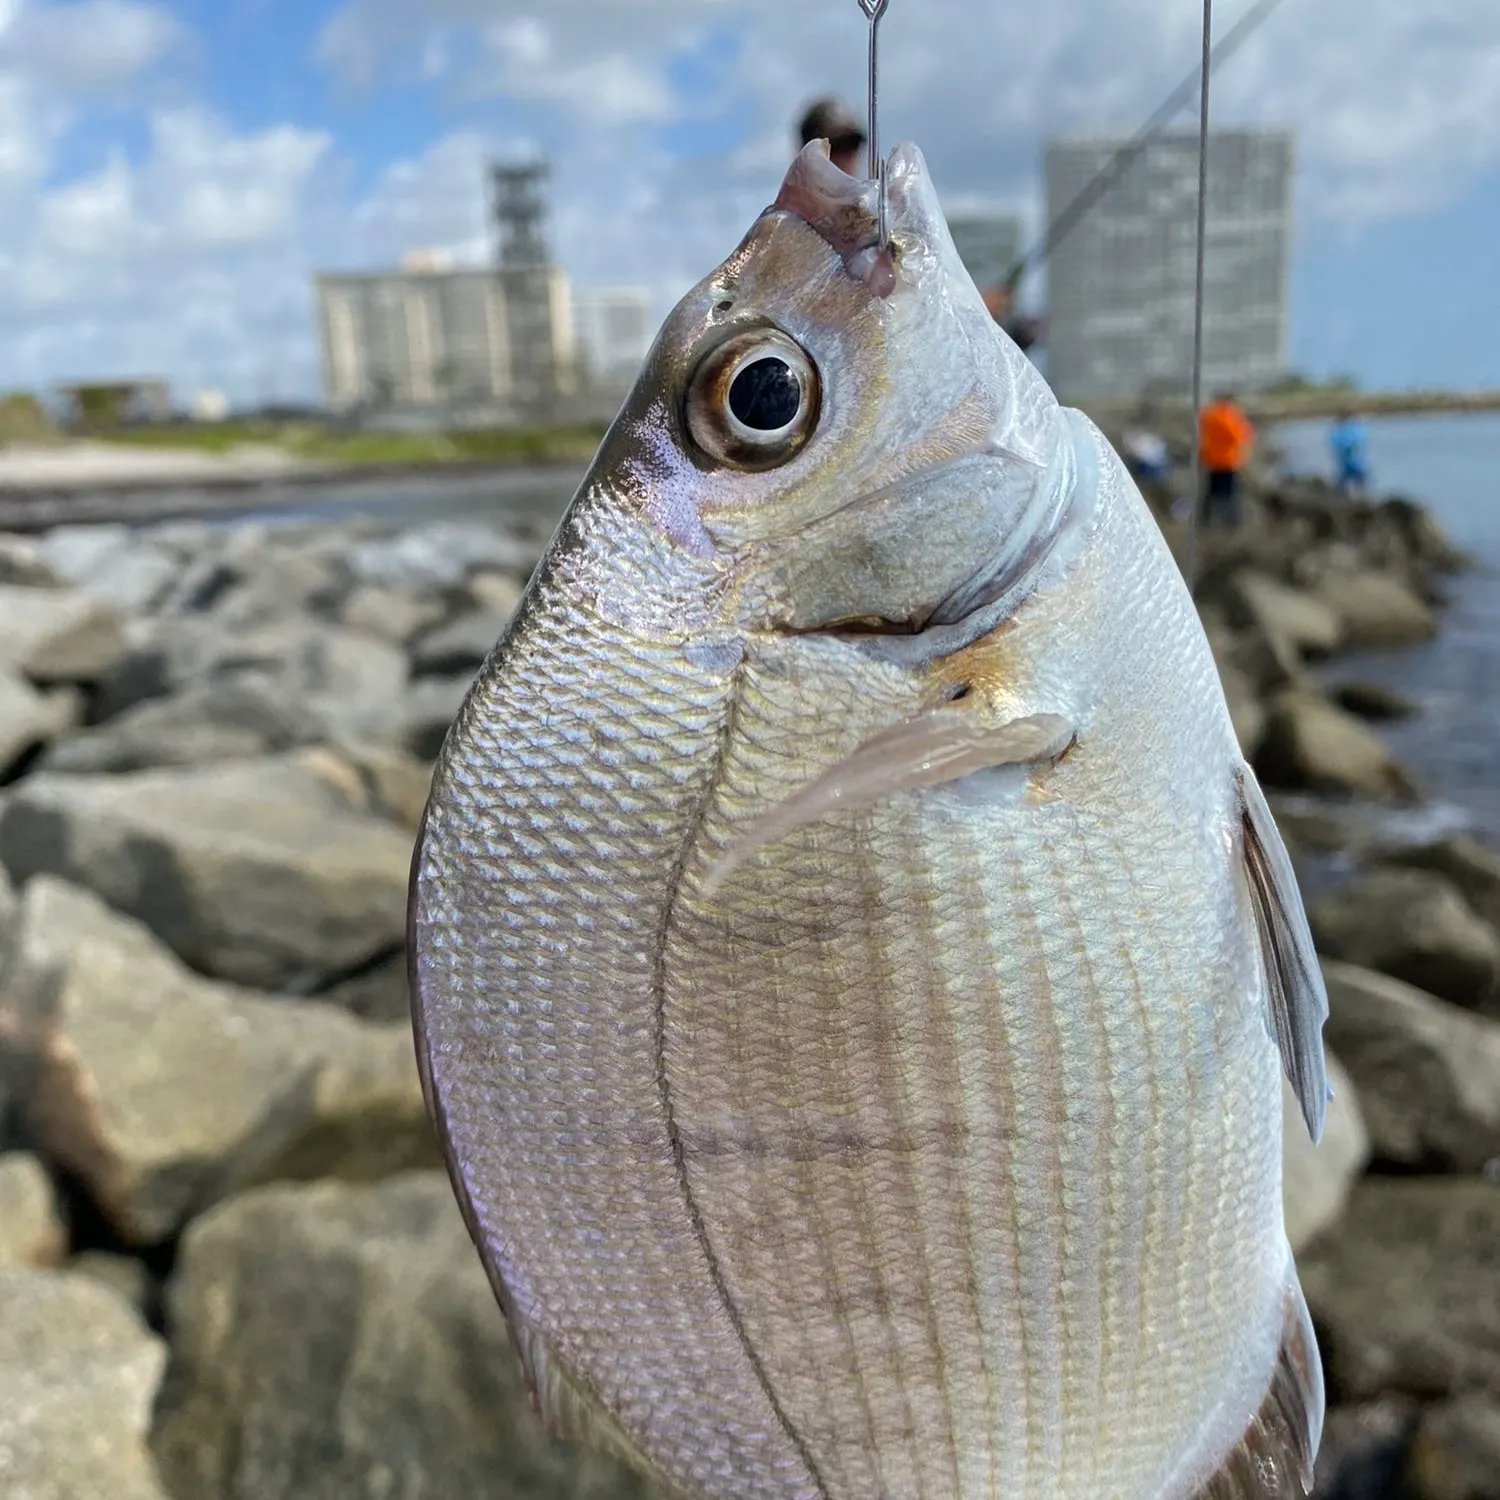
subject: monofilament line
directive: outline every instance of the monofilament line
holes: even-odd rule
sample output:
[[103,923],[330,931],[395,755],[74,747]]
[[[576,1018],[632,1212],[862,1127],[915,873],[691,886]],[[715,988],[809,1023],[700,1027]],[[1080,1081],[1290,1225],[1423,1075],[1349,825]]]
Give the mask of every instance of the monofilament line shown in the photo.
[[868,131],[869,175],[879,186],[878,201],[879,245],[883,250],[888,242],[888,213],[887,194],[883,162],[880,155],[878,110],[879,88],[879,28],[890,0],[857,0],[869,23],[868,88]]
[[1197,575],[1197,538],[1200,512],[1203,505],[1204,472],[1201,439],[1202,392],[1206,269],[1208,186],[1208,157],[1212,61],[1213,0],[1204,0],[1199,145],[1192,387],[1193,425],[1193,489],[1189,524],[1186,577],[1190,591],[1195,591]]

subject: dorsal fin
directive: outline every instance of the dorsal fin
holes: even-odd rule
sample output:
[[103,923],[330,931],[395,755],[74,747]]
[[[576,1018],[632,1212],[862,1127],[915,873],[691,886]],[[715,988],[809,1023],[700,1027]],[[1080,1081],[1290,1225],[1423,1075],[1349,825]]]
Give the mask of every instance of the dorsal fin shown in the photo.
[[1314,1142],[1321,1138],[1329,1093],[1321,1032],[1328,1015],[1328,1002],[1322,974],[1291,861],[1255,775],[1247,764],[1238,771],[1243,827],[1243,860],[1254,904],[1256,921],[1267,977],[1272,1018],[1285,1069]]

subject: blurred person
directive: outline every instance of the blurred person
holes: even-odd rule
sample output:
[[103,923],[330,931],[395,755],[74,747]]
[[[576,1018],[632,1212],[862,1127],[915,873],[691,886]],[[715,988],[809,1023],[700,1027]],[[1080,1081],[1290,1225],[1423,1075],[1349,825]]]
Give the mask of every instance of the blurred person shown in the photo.
[[816,140],[828,140],[832,162],[850,176],[863,177],[868,165],[860,157],[868,139],[865,129],[853,112],[837,98],[829,97],[817,101],[805,112],[799,124],[800,147]]
[[1122,436],[1122,454],[1133,477],[1149,482],[1162,482],[1168,478],[1171,470],[1170,454],[1167,443],[1159,434],[1142,427],[1126,429]]
[[1336,486],[1346,494],[1364,494],[1368,491],[1369,473],[1367,454],[1368,433],[1364,423],[1351,412],[1346,411],[1339,414],[1330,431],[1330,443],[1333,459]]
[[1204,492],[1201,498],[1203,520],[1208,524],[1221,514],[1230,528],[1237,527],[1241,521],[1240,477],[1253,452],[1257,436],[1256,429],[1231,392],[1225,391],[1217,394],[1212,402],[1203,409],[1199,424],[1200,462],[1206,476]]

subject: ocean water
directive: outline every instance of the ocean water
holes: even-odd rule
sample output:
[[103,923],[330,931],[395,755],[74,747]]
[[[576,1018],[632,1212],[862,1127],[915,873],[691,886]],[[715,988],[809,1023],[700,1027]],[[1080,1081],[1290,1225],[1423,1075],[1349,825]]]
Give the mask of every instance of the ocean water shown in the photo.
[[[1401,493],[1430,507],[1454,542],[1475,558],[1476,570],[1452,580],[1438,640],[1415,648],[1340,658],[1330,669],[1329,680],[1363,679],[1398,688],[1422,705],[1417,719],[1379,729],[1383,736],[1420,781],[1429,799],[1427,825],[1467,827],[1500,848],[1500,414],[1382,419],[1369,424],[1373,487],[1377,493]],[[1326,423],[1283,426],[1272,435],[1292,472],[1328,472]]]

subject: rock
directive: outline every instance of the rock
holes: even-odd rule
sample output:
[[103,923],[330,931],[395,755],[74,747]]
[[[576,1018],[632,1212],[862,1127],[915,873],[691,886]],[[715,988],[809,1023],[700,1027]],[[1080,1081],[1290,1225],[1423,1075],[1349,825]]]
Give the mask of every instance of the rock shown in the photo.
[[1264,574],[1247,568],[1235,573],[1224,595],[1229,622],[1236,627],[1257,626],[1270,637],[1287,642],[1302,656],[1327,656],[1343,644],[1339,618],[1331,607],[1308,594],[1289,587]]
[[248,1184],[331,1175],[364,1182],[437,1159],[412,1053],[409,1026],[370,1027],[327,1005],[282,1000],[199,978],[186,970],[138,924],[107,910],[94,896],[43,877],[26,888],[0,1025],[30,1062],[24,1102],[29,1133],[46,1155],[82,1183],[100,1212],[126,1243],[151,1246],[169,1238],[191,1214]]
[[335,749],[362,781],[371,809],[415,833],[419,829],[430,793],[434,769],[430,762],[421,762],[398,750],[376,745],[341,743]]
[[1430,1170],[1478,1173],[1500,1156],[1500,1024],[1477,1017],[1391,978],[1340,962],[1323,965],[1332,1008],[1324,1037],[1352,1073],[1375,1152],[1383,1161]]
[[1342,684],[1333,690],[1333,699],[1342,708],[1358,717],[1376,722],[1405,720],[1414,717],[1420,712],[1419,706],[1410,698],[1394,689],[1379,684],[1355,681]]
[[1283,1079],[1283,1190],[1285,1223],[1293,1251],[1299,1251],[1336,1223],[1345,1205],[1350,1189],[1369,1159],[1370,1147],[1355,1086],[1332,1053],[1327,1056],[1328,1078],[1334,1092],[1328,1107],[1323,1137],[1315,1148],[1302,1116],[1301,1108],[1289,1084]]
[[1330,610],[1338,621],[1343,645],[1346,649],[1378,649],[1414,644],[1432,639],[1438,631],[1434,613],[1404,582],[1391,574],[1369,570],[1350,572],[1330,570],[1320,579],[1313,596]]
[[1478,1007],[1491,997],[1500,968],[1500,935],[1472,911],[1456,888],[1442,876],[1422,870],[1376,869],[1359,875],[1311,904],[1309,918],[1320,953],[1393,976],[1456,1004]]
[[119,523],[108,524],[58,527],[47,533],[40,543],[43,560],[57,579],[68,584],[81,585],[91,574],[130,547],[132,540],[131,528]]
[[78,589],[27,588],[0,585],[0,663],[38,682],[92,682],[107,674],[125,656],[126,646],[119,619],[112,607]]
[[46,873],[99,893],[115,909],[138,918],[200,972],[271,990],[313,991],[403,945],[411,835],[384,821],[352,814],[327,783],[293,758],[111,776],[35,775],[17,786],[0,812],[0,858],[18,882]]
[[77,1500],[107,1496],[111,1500],[167,1500],[147,1445],[154,1400],[166,1359],[164,1347],[126,1303],[88,1277],[23,1269],[0,1269],[0,1493],[12,1500]]
[[417,676],[454,676],[466,673],[472,678],[494,647],[509,623],[512,612],[499,613],[473,611],[420,638],[412,651],[413,670]]
[[67,1237],[51,1181],[41,1164],[32,1156],[17,1152],[0,1153],[0,1267],[23,1266],[42,1268],[56,1265],[64,1254]]
[[1500,1187],[1479,1178],[1396,1179],[1368,1177],[1354,1187],[1338,1233],[1324,1236],[1300,1257],[1301,1276],[1318,1329],[1335,1399],[1362,1400],[1390,1391],[1432,1399],[1469,1386],[1500,1394]]
[[1388,1397],[1371,1403],[1330,1408],[1326,1415],[1316,1466],[1316,1481],[1312,1500],[1405,1500],[1400,1491],[1408,1450],[1418,1417],[1418,1404],[1408,1398]]
[[53,737],[58,730],[57,707],[22,678],[0,666],[0,777],[4,775]]
[[1410,802],[1416,798],[1417,786],[1380,739],[1357,719],[1312,694],[1293,690],[1278,697],[1271,705],[1264,736],[1255,760],[1256,769],[1269,786],[1333,793],[1352,793],[1387,801]]
[[411,1019],[410,994],[407,955],[403,950],[363,972],[347,978],[316,996],[321,1002],[336,1006],[368,1021],[409,1024]]
[[525,577],[496,571],[482,571],[470,577],[468,585],[469,593],[479,611],[503,618],[507,623],[517,610],[526,586]]
[[403,743],[411,755],[424,762],[435,761],[451,724],[467,697],[473,678],[471,673],[456,676],[427,678],[416,682],[405,696]]
[[41,543],[33,537],[8,533],[0,533],[0,585],[20,585],[28,587],[58,587],[63,581],[48,563]]
[[113,719],[51,746],[39,761],[38,769],[82,773],[114,773],[251,758],[288,749],[315,731],[297,702],[267,683],[231,680],[195,683],[169,695],[140,702]]
[[1257,748],[1264,730],[1265,718],[1254,683],[1234,658],[1239,640],[1210,615],[1204,622],[1230,716],[1242,752],[1249,760]]
[[182,565],[178,558],[164,548],[134,538],[116,548],[112,548],[89,560],[88,567],[73,565],[68,572],[68,581],[81,587],[94,597],[106,601],[123,614],[130,615],[149,612],[167,593],[180,574]]
[[1500,856],[1466,835],[1454,834],[1432,843],[1406,847],[1387,852],[1386,859],[1391,863],[1438,872],[1452,882],[1463,894],[1474,910],[1493,926],[1500,927]]
[[419,633],[441,624],[446,609],[440,599],[399,588],[364,584],[353,589],[342,605],[339,618],[348,628],[406,647]]
[[454,588],[463,585],[472,572],[497,571],[530,575],[541,550],[533,543],[522,541],[484,525],[445,522],[412,529],[392,537],[365,542],[351,549],[350,562],[355,577],[362,582],[391,587],[417,588]]
[[1500,1500],[1500,1399],[1476,1391],[1424,1412],[1411,1445],[1406,1477],[1415,1500]]
[[511,1496],[622,1497],[643,1493],[639,1483],[602,1458],[549,1443],[530,1411],[500,1315],[444,1176],[433,1173],[406,1176],[370,1190],[327,1185],[262,1190],[225,1204],[189,1227],[168,1291],[173,1358],[161,1391],[154,1449],[173,1494],[198,1500],[293,1496],[303,1500],[380,1496],[384,1500],[508,1500]]
[[73,1257],[65,1268],[72,1274],[88,1277],[107,1287],[148,1321],[159,1311],[157,1289],[150,1271],[143,1261],[132,1256],[96,1251],[87,1251]]

